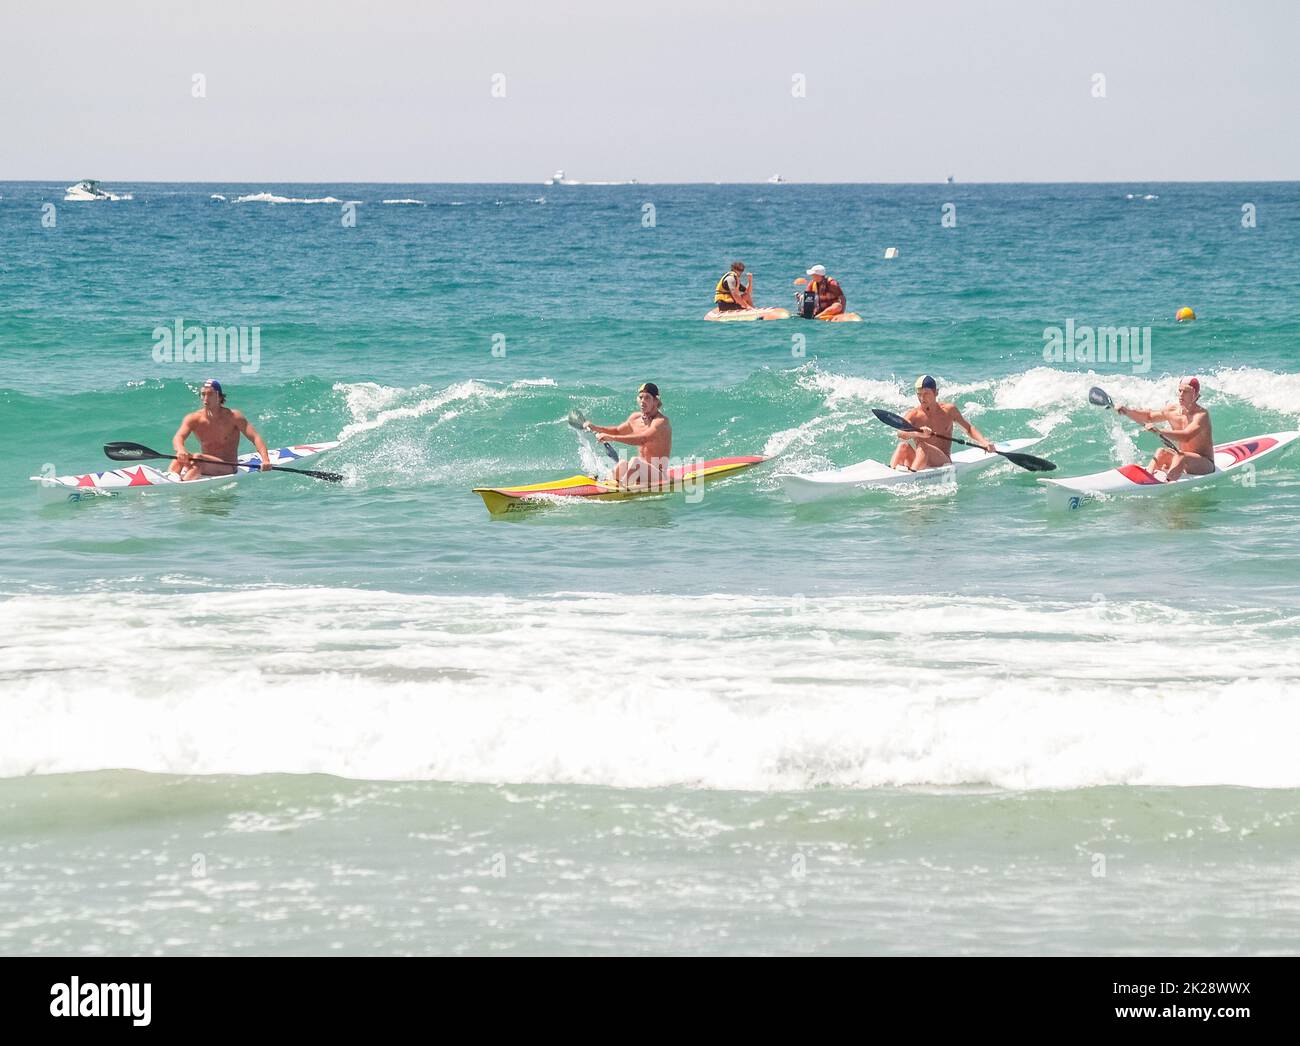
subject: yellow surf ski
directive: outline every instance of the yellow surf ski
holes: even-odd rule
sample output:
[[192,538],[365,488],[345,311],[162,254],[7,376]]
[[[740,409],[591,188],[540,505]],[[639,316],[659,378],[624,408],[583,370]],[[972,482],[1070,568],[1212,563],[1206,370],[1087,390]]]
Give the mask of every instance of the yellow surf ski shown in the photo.
[[722,458],[688,464],[670,469],[663,483],[648,489],[618,487],[584,474],[554,481],[507,488],[474,488],[473,492],[481,496],[490,514],[497,515],[517,509],[541,506],[569,497],[599,500],[620,500],[667,493],[762,463],[768,457],[759,455]]

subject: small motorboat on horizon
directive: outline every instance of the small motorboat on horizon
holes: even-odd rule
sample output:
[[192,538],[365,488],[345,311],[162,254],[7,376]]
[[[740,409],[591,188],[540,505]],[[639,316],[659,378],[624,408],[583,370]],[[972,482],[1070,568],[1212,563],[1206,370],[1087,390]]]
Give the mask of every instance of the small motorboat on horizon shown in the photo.
[[66,189],[65,201],[92,201],[101,200],[116,201],[133,199],[132,194],[116,194],[103,189],[98,180],[81,180]]

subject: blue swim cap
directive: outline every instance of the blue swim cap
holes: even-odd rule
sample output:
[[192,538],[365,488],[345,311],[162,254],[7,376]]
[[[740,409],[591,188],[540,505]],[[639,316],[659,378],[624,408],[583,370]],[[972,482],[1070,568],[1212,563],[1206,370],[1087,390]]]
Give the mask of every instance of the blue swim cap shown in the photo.
[[920,377],[916,380],[915,386],[917,393],[923,389],[929,389],[937,393],[937,383],[935,378],[927,374]]
[[212,378],[205,381],[203,387],[204,389],[211,388],[220,394],[224,394],[221,384],[218,379]]

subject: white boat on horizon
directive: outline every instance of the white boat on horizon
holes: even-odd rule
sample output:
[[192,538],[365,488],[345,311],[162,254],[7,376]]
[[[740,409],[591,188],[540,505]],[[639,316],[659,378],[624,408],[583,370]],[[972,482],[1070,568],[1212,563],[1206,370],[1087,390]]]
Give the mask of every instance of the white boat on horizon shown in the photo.
[[80,181],[66,189],[65,201],[94,201],[101,200],[116,201],[133,199],[132,194],[115,194],[103,189],[98,181],[89,179]]
[[633,185],[638,184],[636,179],[620,181],[582,181],[566,178],[564,169],[557,169],[550,179],[543,182],[544,186],[610,186]]

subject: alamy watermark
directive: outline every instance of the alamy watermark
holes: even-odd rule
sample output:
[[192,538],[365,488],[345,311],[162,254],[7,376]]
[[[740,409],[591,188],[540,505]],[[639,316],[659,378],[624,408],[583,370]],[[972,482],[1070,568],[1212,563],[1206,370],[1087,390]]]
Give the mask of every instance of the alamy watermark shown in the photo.
[[82,983],[78,976],[72,976],[69,981],[56,983],[51,986],[49,1012],[53,1017],[97,1017],[130,1018],[133,1026],[143,1027],[151,1023],[151,982],[100,983],[96,982]]
[[159,364],[239,364],[243,374],[256,373],[260,368],[261,345],[260,326],[232,326],[187,324],[178,316],[172,326],[158,326],[153,329],[153,360]]
[[[679,458],[671,457],[649,459],[648,465],[654,470],[650,475],[646,475],[646,460],[634,457],[626,459],[625,466],[631,474],[620,485],[620,491],[628,493],[651,493],[656,494],[683,493],[687,504],[697,504],[703,499],[705,482],[709,477],[708,462],[698,457]],[[607,477],[603,482],[610,482]]]
[[1049,363],[1129,365],[1133,374],[1145,374],[1151,369],[1151,327],[1096,327],[1075,324],[1074,319],[1067,319],[1064,328],[1056,326],[1045,327],[1043,331],[1043,360]]

